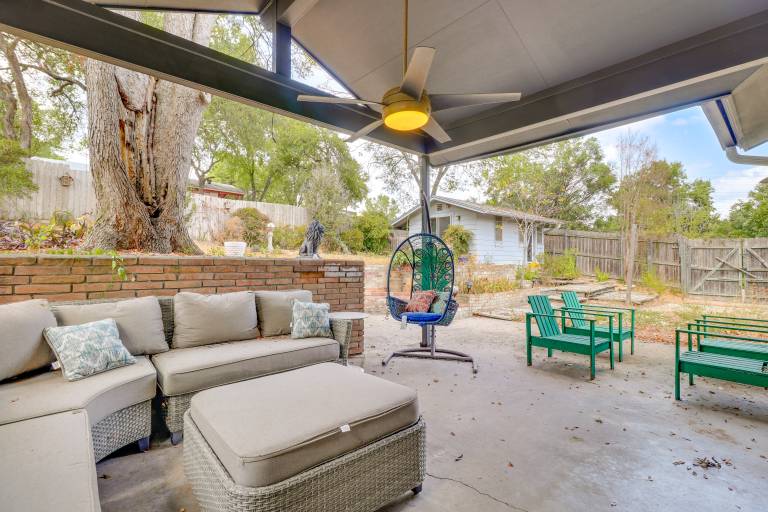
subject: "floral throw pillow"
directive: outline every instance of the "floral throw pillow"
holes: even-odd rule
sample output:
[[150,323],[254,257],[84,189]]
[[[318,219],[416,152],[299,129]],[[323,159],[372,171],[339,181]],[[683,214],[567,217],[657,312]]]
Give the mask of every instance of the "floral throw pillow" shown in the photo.
[[414,293],[411,298],[405,309],[406,312],[428,312],[437,295],[435,291],[430,290],[428,291],[419,291]]
[[312,337],[332,337],[329,315],[330,309],[330,305],[326,303],[301,302],[294,299],[292,309],[291,338],[298,339]]
[[450,292],[439,292],[436,294],[436,298],[432,304],[430,310],[430,312],[442,314],[446,308],[450,294]]
[[137,362],[120,340],[119,334],[115,320],[111,318],[78,325],[45,328],[43,332],[44,336],[60,363],[64,377],[71,382],[113,369],[132,364]]

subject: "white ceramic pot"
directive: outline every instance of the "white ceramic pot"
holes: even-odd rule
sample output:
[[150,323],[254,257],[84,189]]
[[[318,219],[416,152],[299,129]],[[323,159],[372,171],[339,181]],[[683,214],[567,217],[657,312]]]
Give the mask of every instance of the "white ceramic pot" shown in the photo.
[[225,255],[232,257],[244,257],[247,245],[245,242],[239,241],[226,241],[224,243]]

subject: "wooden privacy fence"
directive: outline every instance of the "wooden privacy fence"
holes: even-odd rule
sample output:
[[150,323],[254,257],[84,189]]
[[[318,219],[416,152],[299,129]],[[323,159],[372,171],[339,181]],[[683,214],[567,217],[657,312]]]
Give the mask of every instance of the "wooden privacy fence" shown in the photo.
[[27,168],[39,190],[25,198],[8,200],[0,206],[0,218],[15,220],[22,219],[36,221],[47,221],[56,211],[66,211],[71,213],[76,217],[94,212],[96,207],[96,201],[93,189],[91,174],[82,166],[77,166],[68,162],[37,158],[27,160]]
[[228,199],[198,194],[192,194],[191,214],[189,218],[188,228],[193,239],[210,241],[222,228],[235,211],[241,208],[255,208],[267,216],[277,226],[306,226],[311,220],[306,208],[289,205]]
[[[768,301],[768,238],[740,239],[690,239],[679,237],[672,239],[639,239],[635,259],[635,275],[638,280],[649,268],[664,282],[688,294],[722,298],[733,300]],[[545,233],[545,252],[559,255],[570,249],[576,253],[576,265],[583,275],[595,275],[596,268],[614,278],[623,278],[625,269],[623,241],[619,233],[610,233],[564,230],[552,230]]]

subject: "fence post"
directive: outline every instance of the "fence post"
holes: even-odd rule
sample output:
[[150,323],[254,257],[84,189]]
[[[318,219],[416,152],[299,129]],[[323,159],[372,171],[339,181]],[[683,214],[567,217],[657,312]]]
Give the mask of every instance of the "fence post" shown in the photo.
[[569,248],[569,239],[568,230],[566,227],[563,231],[564,242],[563,247],[563,253],[565,253]]
[[678,252],[681,290],[683,294],[687,294],[689,289],[689,278],[690,264],[688,255],[687,240],[682,236],[677,236]]
[[654,258],[654,241],[647,238],[646,243],[646,258],[647,272],[652,273],[654,270],[653,266]]

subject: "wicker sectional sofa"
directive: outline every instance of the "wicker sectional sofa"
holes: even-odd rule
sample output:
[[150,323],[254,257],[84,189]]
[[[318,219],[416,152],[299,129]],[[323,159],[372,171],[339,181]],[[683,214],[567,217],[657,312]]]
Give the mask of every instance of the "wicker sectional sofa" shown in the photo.
[[[271,335],[252,339],[219,342],[187,348],[174,348],[174,297],[158,297],[162,321],[153,323],[145,318],[131,323],[136,347],[146,339],[155,339],[153,351],[144,346],[132,351],[137,363],[74,381],[66,381],[60,370],[42,369],[0,382],[0,492],[4,498],[3,510],[13,511],[60,510],[97,511],[99,507],[94,464],[117,449],[137,441],[142,450],[148,449],[151,430],[152,404],[157,403],[174,442],[178,442],[183,428],[182,419],[194,394],[199,391],[313,364],[332,361],[346,363],[352,323],[336,320],[332,324],[333,337],[292,340],[285,335]],[[97,305],[115,305],[123,302],[118,299],[50,304],[59,324],[69,315],[82,318],[84,310],[97,315],[100,308],[86,308]],[[287,291],[261,297],[266,302],[282,301],[283,305],[296,294],[304,300],[311,300],[311,291]],[[4,332],[0,331],[0,356],[4,345],[13,345],[13,340],[4,340]],[[285,310],[281,308],[280,330],[285,331]],[[259,326],[274,322],[259,314]],[[57,492],[62,482],[67,482],[67,493]],[[269,314],[258,303],[259,313]],[[165,345],[158,348],[157,338]]]

